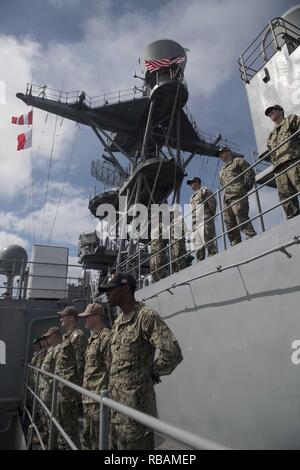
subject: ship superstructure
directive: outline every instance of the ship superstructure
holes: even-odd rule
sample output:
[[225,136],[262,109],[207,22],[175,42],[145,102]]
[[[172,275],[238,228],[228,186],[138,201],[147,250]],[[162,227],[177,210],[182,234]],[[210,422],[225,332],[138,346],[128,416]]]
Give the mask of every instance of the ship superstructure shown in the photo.
[[[92,172],[96,178],[109,184],[108,190],[91,198],[88,209],[101,220],[98,210],[103,203],[113,205],[118,213],[116,238],[103,241],[97,232],[80,235],[80,258],[85,268],[98,270],[100,284],[111,270],[134,269],[140,279],[137,298],[157,310],[170,325],[182,347],[184,360],[176,372],[157,387],[159,418],[165,421],[230,448],[299,449],[300,419],[299,376],[300,336],[298,304],[300,300],[299,272],[300,217],[288,221],[280,220],[274,228],[268,229],[265,215],[281,206],[274,189],[272,204],[266,205],[260,196],[266,186],[275,188],[276,175],[272,173],[269,153],[263,144],[270,129],[263,119],[265,107],[275,102],[284,105],[288,113],[300,114],[300,108],[294,81],[299,78],[300,22],[299,7],[280,18],[273,19],[239,59],[241,75],[246,87],[256,136],[258,155],[252,166],[257,169],[256,184],[251,193],[258,204],[251,214],[251,219],[259,222],[259,235],[228,250],[227,232],[223,224],[223,209],[220,197],[217,211],[219,254],[173,274],[170,261],[170,276],[143,288],[149,255],[147,242],[127,240],[120,242],[118,237],[124,212],[119,209],[119,195],[127,199],[127,208],[136,203],[180,202],[180,188],[188,163],[197,155],[215,156],[217,145],[223,143],[220,135],[210,139],[200,132],[187,110],[188,89],[184,77],[186,50],[174,41],[167,40],[157,41],[146,48],[143,59],[151,63],[164,58],[182,58],[181,62],[153,73],[146,70],[142,88],[93,99],[83,92],[68,93],[58,92],[29,84],[25,94],[17,93],[26,104],[90,126],[104,148],[103,160],[92,162]],[[0,374],[0,448],[25,448],[24,428],[32,436],[36,431],[34,424],[27,421],[24,405],[24,364],[30,357],[32,340],[56,321],[56,310],[69,303],[83,307],[96,293],[87,274],[74,286],[64,271],[65,262],[57,263],[45,258],[29,261],[37,267],[28,271],[26,255],[13,251],[13,259],[4,256],[2,266],[7,278],[6,295],[1,299]],[[286,67],[286,84],[292,83],[293,95],[287,94],[278,71],[283,62]],[[20,276],[18,295],[13,293],[13,276]],[[29,278],[40,277],[40,283],[28,286]],[[44,278],[49,278],[50,287],[45,287]],[[52,271],[54,264],[59,264],[59,271]],[[40,289],[44,295],[35,295]]]

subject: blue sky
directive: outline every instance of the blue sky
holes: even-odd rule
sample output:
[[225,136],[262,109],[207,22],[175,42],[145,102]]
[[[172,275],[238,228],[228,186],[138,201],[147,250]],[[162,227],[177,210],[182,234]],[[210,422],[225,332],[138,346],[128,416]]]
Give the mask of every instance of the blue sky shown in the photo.
[[[133,74],[140,71],[138,61],[147,43],[166,37],[175,40],[190,50],[185,73],[190,93],[188,105],[201,130],[214,134],[219,132],[239,145],[249,160],[251,152],[256,148],[244,85],[240,79],[237,61],[239,55],[273,17],[279,16],[297,2],[274,0],[188,0],[158,1],[44,0],[26,0],[12,0],[1,2],[0,29],[0,80],[5,81],[7,92],[7,105],[0,105],[0,135],[1,139],[0,180],[1,211],[0,244],[20,243],[30,251],[32,242],[48,242],[69,158],[77,129],[74,123],[58,120],[54,145],[53,157],[46,210],[43,206],[51,146],[53,141],[55,118],[41,111],[35,110],[33,128],[34,144],[31,154],[33,173],[33,186],[29,185],[30,151],[16,152],[16,136],[21,130],[9,123],[11,115],[19,115],[28,110],[15,96],[16,92],[25,90],[27,80],[65,90],[85,90],[90,96],[133,86]],[[90,176],[90,162],[102,154],[98,141],[90,129],[81,128],[54,228],[51,243],[58,245],[70,245],[72,261],[76,259],[79,232],[93,230],[96,224],[88,212],[88,197],[97,182]],[[191,175],[197,175],[203,167],[204,184],[211,186],[216,172],[217,159],[206,159],[203,166],[201,158],[195,158],[188,170]],[[184,186],[182,203],[188,202],[190,191]],[[43,219],[43,237],[41,237]]]

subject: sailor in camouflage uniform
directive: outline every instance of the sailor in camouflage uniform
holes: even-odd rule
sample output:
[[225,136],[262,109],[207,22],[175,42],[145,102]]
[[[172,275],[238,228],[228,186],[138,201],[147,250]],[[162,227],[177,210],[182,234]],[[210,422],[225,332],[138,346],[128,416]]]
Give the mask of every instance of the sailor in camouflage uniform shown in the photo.
[[33,346],[34,350],[30,364],[33,366],[36,366],[36,362],[38,357],[38,355],[41,349],[41,343],[40,338],[37,338],[33,340]]
[[[45,348],[42,348],[41,342],[41,338],[37,338],[33,340],[34,351],[30,364],[35,367],[39,367],[40,366],[46,352]],[[30,388],[34,391],[35,389],[35,381],[36,373],[32,370],[30,369],[28,373],[28,384]],[[45,344],[47,344],[46,341]]]
[[[86,329],[91,330],[91,335],[89,339],[85,355],[85,365],[84,372],[83,387],[99,395],[100,395],[102,390],[108,390],[108,385],[109,371],[111,359],[110,350],[110,330],[106,327],[105,318],[105,313],[103,307],[98,304],[94,303],[88,305],[83,313],[78,315],[84,319]],[[95,450],[99,449],[99,428],[100,406],[90,398],[83,395],[82,397],[84,421],[83,426],[83,450]]]
[[181,214],[179,208],[175,207],[171,209],[170,216],[170,240],[171,246],[172,268],[172,272],[178,272],[183,269],[187,267],[186,249],[185,230],[185,224]]
[[[35,341],[38,346],[39,346],[39,350],[34,354],[31,363],[32,365],[40,369],[44,359],[47,352],[48,346],[47,340],[41,336],[41,337],[36,339]],[[29,376],[29,386],[33,389],[31,390],[36,391],[38,392],[41,379],[41,374],[39,374],[38,385],[37,382],[37,372],[33,371],[32,370]]]
[[[57,357],[61,341],[61,335],[60,331],[58,327],[51,327],[43,336],[46,340],[49,347],[48,348],[45,356],[43,361],[41,365],[41,369],[45,371],[53,374],[55,370],[56,359]],[[42,400],[47,407],[47,408],[51,410],[52,394],[52,379],[46,376],[41,374],[39,388],[39,395]],[[49,419],[47,414],[42,409],[42,437],[44,444],[46,444],[49,436]]]
[[[229,147],[225,146],[219,148],[217,154],[225,164],[220,172],[220,183],[222,187],[226,186],[223,191],[224,197],[224,209],[226,209],[223,214],[224,221],[228,232],[228,236],[231,244],[233,246],[241,242],[241,231],[245,234],[246,238],[251,238],[257,234],[249,218],[249,203],[247,195],[248,191],[252,188],[255,180],[255,172],[244,158],[240,157],[234,158]],[[242,224],[239,228],[235,226]]]
[[[39,350],[33,356],[31,363],[34,366],[40,369],[47,352],[48,346],[47,340],[42,336],[33,341],[35,345],[39,346]],[[39,394],[39,389],[40,383],[42,379],[42,375],[36,372],[31,370],[29,376],[29,386],[35,393]],[[34,419],[36,425],[38,429],[42,429],[43,425],[42,422],[42,418],[43,412],[41,406],[37,401],[36,408],[36,413]],[[39,440],[37,436],[33,436],[33,443],[39,444]],[[32,404],[33,398],[34,397],[30,394],[30,398],[29,399]],[[38,378],[38,383],[36,382]]]
[[[198,248],[196,252],[197,260],[200,261],[205,259],[205,247],[209,257],[217,254],[217,245],[214,239],[216,236],[214,218],[216,211],[216,200],[211,190],[206,187],[201,187],[201,180],[198,176],[186,182],[194,192],[190,201],[192,212],[192,221],[194,244],[196,248]],[[201,205],[203,205],[203,216],[204,220],[201,220]]]
[[164,223],[159,221],[159,214],[154,213],[156,214],[152,214],[151,221],[151,247],[150,268],[150,272],[153,280],[156,282],[168,276],[169,275],[168,262],[168,241],[169,237],[168,233],[168,229]]
[[[288,167],[294,164],[298,161],[300,162],[300,134],[283,145],[277,150],[271,154],[271,160],[273,165],[274,173],[280,173],[284,170],[284,173],[276,178],[276,184],[280,201],[283,201],[300,191],[300,164],[297,164],[288,170]],[[289,115],[285,118],[283,109],[279,104],[266,108],[265,115],[271,119],[275,125],[274,129],[270,134],[267,141],[268,150],[274,150],[278,145],[300,129],[300,117],[294,114]],[[298,196],[295,197],[286,202],[283,202],[283,209],[288,220],[300,214]]]
[[[156,400],[154,388],[154,384],[160,383],[160,376],[171,374],[176,367],[183,359],[180,347],[175,337],[158,313],[135,300],[134,295],[137,283],[131,274],[122,272],[114,274],[108,284],[101,287],[101,291],[107,292],[108,301],[113,306],[119,306],[122,312],[116,320],[113,326],[111,336],[111,349],[112,359],[109,384],[112,399],[135,409],[153,416],[157,416]],[[116,411],[112,411],[110,435],[111,439],[111,450],[152,450],[154,446],[154,435],[153,431]],[[160,351],[155,360],[156,349]]]
[[[55,374],[69,381],[81,386],[83,381],[84,363],[84,359],[87,343],[87,339],[82,330],[77,327],[78,312],[76,308],[72,306],[67,306],[64,310],[58,313],[61,318],[61,325],[65,328],[66,332],[63,336],[62,342],[56,360]],[[79,394],[64,385],[59,384],[58,389],[58,421],[78,448],[80,448],[80,434],[78,418],[80,412],[81,398]],[[66,449],[69,447],[60,435],[59,442],[59,448]]]

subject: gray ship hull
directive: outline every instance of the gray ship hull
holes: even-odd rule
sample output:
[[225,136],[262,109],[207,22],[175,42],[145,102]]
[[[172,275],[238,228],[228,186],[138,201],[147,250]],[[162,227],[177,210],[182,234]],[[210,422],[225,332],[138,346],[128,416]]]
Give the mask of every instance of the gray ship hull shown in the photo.
[[[43,333],[51,326],[55,325],[59,326],[57,311],[62,309],[66,302],[52,300],[22,299],[2,299],[0,302],[0,344],[5,346],[5,356],[3,353],[3,348],[0,362],[0,450],[15,449],[25,449],[26,446],[20,419],[22,407],[22,400],[24,392],[24,362],[29,361],[32,355],[32,341]],[[79,309],[83,308],[83,303],[78,303]]]
[[224,267],[246,260],[292,240],[295,235],[300,235],[300,216],[263,234],[142,290],[138,292],[139,300],[144,299],[165,318],[181,344],[184,360],[171,376],[164,378],[163,383],[157,387],[159,415],[161,419],[232,448],[263,449],[300,449],[300,365],[293,364],[291,356],[297,352],[292,346],[293,342],[300,339],[299,307],[300,303],[300,245],[294,245],[286,250],[293,256],[289,258],[282,252],[271,253],[247,264],[216,273],[152,296],[175,283],[179,283],[215,270],[218,265]]
[[[170,423],[232,448],[263,449],[299,449],[300,421],[300,402],[299,398],[300,382],[299,365],[293,364],[292,357],[296,352],[292,347],[294,342],[300,339],[299,311],[300,299],[300,246],[296,244],[286,250],[293,256],[289,258],[282,252],[263,254],[294,239],[300,232],[300,216],[267,232],[139,291],[136,296],[140,300],[144,300],[164,317],[181,344],[184,360],[170,377],[165,377],[157,389],[159,417]],[[0,340],[6,343],[6,364],[0,365],[0,448],[24,448],[24,442],[16,414],[23,391],[23,360],[31,356],[29,344],[52,324],[57,322],[56,312],[60,307],[59,302],[36,300],[0,300]],[[264,255],[238,267],[225,268],[260,255]]]

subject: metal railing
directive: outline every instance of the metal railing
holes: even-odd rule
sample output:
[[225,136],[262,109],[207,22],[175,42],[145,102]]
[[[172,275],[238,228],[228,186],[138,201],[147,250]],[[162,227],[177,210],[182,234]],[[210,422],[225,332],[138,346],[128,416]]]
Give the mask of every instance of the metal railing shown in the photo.
[[[32,447],[33,434],[35,433],[38,438],[40,446],[43,450],[53,450],[57,448],[57,431],[72,450],[78,450],[75,444],[62,427],[58,420],[57,403],[58,405],[58,385],[61,384],[79,394],[89,398],[98,403],[100,408],[99,421],[99,450],[109,450],[109,410],[112,409],[134,420],[149,429],[178,442],[192,449],[207,450],[228,450],[228,448],[210,440],[196,435],[169,424],[159,419],[146,414],[110,399],[108,390],[102,391],[100,396],[80,386],[66,380],[54,374],[45,371],[29,364],[25,364],[26,370],[26,377],[24,389],[23,406],[23,424],[27,415],[30,422],[28,433],[28,448]],[[43,401],[39,396],[39,382],[41,374],[51,379],[52,390],[51,407],[47,407]],[[49,420],[49,435],[47,443],[43,442],[41,434],[36,423],[36,418],[37,414],[40,410],[48,416]],[[34,391],[28,384],[30,372],[36,374]],[[33,399],[31,413],[27,403],[30,395]],[[79,424],[78,426],[78,434],[80,434]]]
[[[68,268],[76,268],[80,270],[85,270],[80,264],[57,263],[38,261],[31,261],[15,259],[5,259],[0,262],[0,275],[7,277],[8,282],[3,282],[4,285],[0,285],[0,296],[7,298],[12,298],[25,299],[34,292],[38,293],[39,291],[52,292],[58,292],[60,297],[67,297],[68,289],[71,287],[86,288],[88,284],[85,273],[82,277],[80,275],[72,276],[68,274]],[[33,281],[40,280],[43,285],[40,287]],[[34,267],[40,268],[40,272],[34,271]],[[53,274],[53,268],[57,268],[57,274]],[[46,280],[55,284],[50,287]],[[48,269],[50,274],[44,274]],[[1,295],[2,290],[7,291]]]
[[266,27],[262,31],[255,39],[240,57],[238,61],[241,77],[247,84],[254,77],[259,70],[261,70],[274,54],[288,41],[293,40],[296,48],[300,43],[300,28],[294,25],[288,21],[280,17],[276,17],[270,21]]
[[126,178],[130,175],[127,173],[122,174],[119,170],[110,164],[102,160],[98,160],[96,161],[92,161],[91,166],[91,175],[97,179],[98,181],[103,182],[107,185],[114,187],[120,187],[125,182]]
[[[167,287],[155,292],[155,293],[141,299],[143,303],[144,302],[150,299],[157,297],[164,292],[168,292],[173,295],[172,290],[177,288],[177,287],[186,285],[190,287],[191,293],[194,300],[194,296],[192,292],[191,284],[193,281],[221,273],[234,268],[238,268],[247,264],[249,264],[271,254],[276,253],[281,253],[289,259],[293,256],[286,250],[289,248],[300,244],[300,235],[295,235],[292,239],[284,243],[271,248],[252,257],[244,259],[236,263],[224,266],[219,265],[212,270],[206,272],[192,277],[181,282],[173,282]],[[168,316],[165,316],[164,319],[168,319]]]
[[[218,243],[219,239],[223,239],[224,249],[227,250],[226,235],[237,229],[242,229],[246,222],[239,224],[229,230],[225,230],[224,217],[224,212],[251,195],[255,195],[258,211],[256,215],[248,219],[248,223],[260,219],[262,231],[265,231],[265,226],[264,215],[265,215],[289,201],[300,195],[300,191],[274,205],[266,210],[262,211],[259,195],[260,190],[292,168],[300,164],[299,160],[291,160],[290,166],[281,171],[279,171],[267,181],[259,186],[254,185],[254,188],[246,194],[224,208],[222,207],[221,192],[233,183],[267,159],[275,152],[292,139],[300,136],[300,129],[280,143],[280,144],[270,151],[265,154],[233,179],[225,185],[220,188],[205,200],[204,205],[212,198],[216,198],[219,203],[219,211],[209,219],[202,221],[195,227],[186,231],[182,237],[175,240],[170,240],[169,245],[155,252],[155,257],[159,254],[168,254],[168,260],[166,264],[160,266],[150,273],[153,274],[167,268],[172,275],[172,263],[173,263],[196,253],[199,247],[187,251],[182,257],[172,258],[170,248],[181,239],[185,239],[191,236],[198,230],[204,227],[206,223],[211,223],[220,217],[222,231],[209,241],[205,241],[201,247],[205,249],[212,243]],[[141,285],[141,271],[142,265],[150,262],[152,255],[146,258],[141,261],[141,250],[144,251],[151,247],[151,240],[147,244],[143,244],[142,248],[139,247],[135,253],[127,258],[116,266],[117,271],[125,270],[137,273],[138,285]],[[193,214],[193,209],[180,220],[184,221]],[[128,270],[129,263],[133,263],[133,266]]]
[[26,91],[25,94],[31,96],[43,99],[53,100],[64,104],[73,105],[83,105],[92,108],[113,104],[125,101],[137,99],[146,96],[146,92],[137,88],[136,86],[126,89],[107,93],[91,97],[84,92],[76,90],[77,91],[63,91],[51,88],[46,85],[39,85],[31,83],[27,83]]

